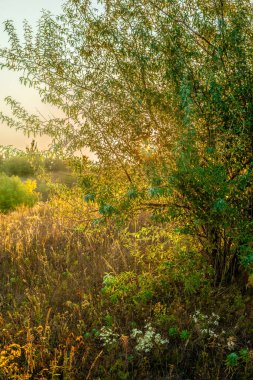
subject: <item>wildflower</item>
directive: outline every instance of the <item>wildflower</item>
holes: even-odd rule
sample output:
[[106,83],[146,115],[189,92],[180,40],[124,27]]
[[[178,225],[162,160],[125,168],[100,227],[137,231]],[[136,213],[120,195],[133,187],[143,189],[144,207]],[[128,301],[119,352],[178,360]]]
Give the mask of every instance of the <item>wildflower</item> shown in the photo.
[[114,333],[113,332],[109,327],[103,326],[100,331],[99,336],[100,340],[102,341],[104,346],[110,346],[117,342],[119,335]]
[[137,335],[143,334],[142,331],[135,328],[132,330],[131,336],[130,334],[131,338],[136,338]]
[[194,323],[197,324],[202,335],[206,335],[213,338],[217,338],[219,336],[218,335],[215,330],[219,325],[220,316],[214,313],[214,312],[209,316],[205,314],[203,314],[199,311],[198,310],[193,314],[192,318]]
[[135,338],[137,343],[135,347],[136,351],[140,352],[144,352],[147,353],[151,351],[154,346],[155,345],[160,346],[165,344],[169,342],[167,339],[162,338],[160,333],[156,333],[156,332],[149,322],[148,324],[145,325],[145,332],[141,332],[143,331],[137,329],[133,329],[131,335],[132,338]]

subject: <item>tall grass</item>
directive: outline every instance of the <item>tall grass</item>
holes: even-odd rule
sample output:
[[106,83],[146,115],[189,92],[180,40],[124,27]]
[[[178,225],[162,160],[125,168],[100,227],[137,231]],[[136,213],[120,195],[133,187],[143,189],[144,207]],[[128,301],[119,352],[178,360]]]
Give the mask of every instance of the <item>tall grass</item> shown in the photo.
[[[2,331],[0,339],[0,379],[7,379],[164,379],[250,379],[253,373],[251,336],[253,330],[252,317],[252,299],[249,294],[243,294],[238,287],[212,290],[212,272],[201,256],[193,240],[176,234],[171,224],[152,225],[147,215],[136,216],[129,224],[121,225],[110,219],[106,224],[94,224],[95,207],[85,205],[78,196],[70,191],[46,203],[39,203],[31,209],[23,208],[6,215],[0,214],[0,300],[1,306],[0,323]],[[236,354],[234,365],[229,356],[231,352]],[[212,313],[218,317],[213,320]]]

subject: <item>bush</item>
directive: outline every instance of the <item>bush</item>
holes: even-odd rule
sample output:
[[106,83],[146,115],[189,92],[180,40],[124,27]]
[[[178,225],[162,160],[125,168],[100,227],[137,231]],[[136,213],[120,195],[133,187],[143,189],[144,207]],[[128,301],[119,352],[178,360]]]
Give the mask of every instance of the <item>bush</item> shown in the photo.
[[7,212],[15,209],[17,206],[22,205],[32,206],[36,201],[38,197],[34,191],[36,187],[36,181],[27,180],[24,184],[19,178],[14,176],[10,177],[4,174],[0,174],[0,212]]
[[17,156],[15,157],[11,157],[5,160],[1,163],[1,171],[7,174],[8,175],[16,175],[22,177],[27,177],[32,176],[36,173],[34,169],[29,161],[28,157],[22,156]]

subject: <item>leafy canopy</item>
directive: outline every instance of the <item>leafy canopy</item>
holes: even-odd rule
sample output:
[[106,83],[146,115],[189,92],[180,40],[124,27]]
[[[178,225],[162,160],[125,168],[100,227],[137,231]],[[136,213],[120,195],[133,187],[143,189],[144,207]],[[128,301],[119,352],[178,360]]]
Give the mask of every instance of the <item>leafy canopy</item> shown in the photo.
[[[13,119],[2,114],[0,118],[10,126],[30,133],[51,135],[55,148],[71,154],[86,145],[96,154],[102,166],[120,168],[126,179],[124,190],[115,185],[113,177],[109,175],[110,186],[104,186],[105,192],[99,199],[101,215],[110,216],[116,211],[113,198],[121,199],[124,191],[128,198],[123,200],[123,209],[136,201],[152,208],[157,219],[178,218],[184,221],[184,230],[197,235],[205,252],[215,267],[219,281],[228,273],[234,273],[241,250],[252,238],[252,223],[253,77],[252,52],[253,47],[252,4],[250,0],[203,1],[195,0],[148,0],[115,0],[98,2],[99,9],[95,11],[92,1],[71,0],[65,3],[62,14],[56,18],[44,10],[35,35],[28,23],[24,21],[24,42],[20,41],[11,20],[5,23],[5,29],[9,36],[10,46],[0,50],[1,67],[21,72],[20,82],[38,90],[43,101],[58,107],[63,116],[50,119],[41,118],[37,115],[29,115],[20,104],[11,98],[5,99],[13,111]],[[88,200],[95,200],[94,190],[90,189]]]

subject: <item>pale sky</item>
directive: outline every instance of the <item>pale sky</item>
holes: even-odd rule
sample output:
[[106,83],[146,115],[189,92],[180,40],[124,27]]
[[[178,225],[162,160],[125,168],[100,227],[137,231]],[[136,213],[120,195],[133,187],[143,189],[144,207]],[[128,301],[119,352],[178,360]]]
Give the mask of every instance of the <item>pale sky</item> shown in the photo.
[[[61,13],[61,5],[64,0],[0,0],[0,46],[3,47],[7,45],[8,39],[4,29],[3,22],[8,19],[13,20],[19,35],[22,36],[22,23],[25,18],[31,24],[35,29],[37,20],[39,19],[41,10],[44,9],[50,10],[53,14],[57,14]],[[41,103],[38,95],[34,90],[26,88],[19,83],[18,74],[4,70],[0,71],[0,109],[7,113],[9,112],[2,100],[7,96],[11,96],[23,104],[29,112],[34,113],[38,110],[44,115],[48,115],[50,112],[50,107]],[[31,140],[26,137],[21,133],[0,124],[0,145],[11,145],[22,149],[29,145]],[[47,147],[49,140],[46,136],[41,138],[36,138],[39,148],[43,149]]]

